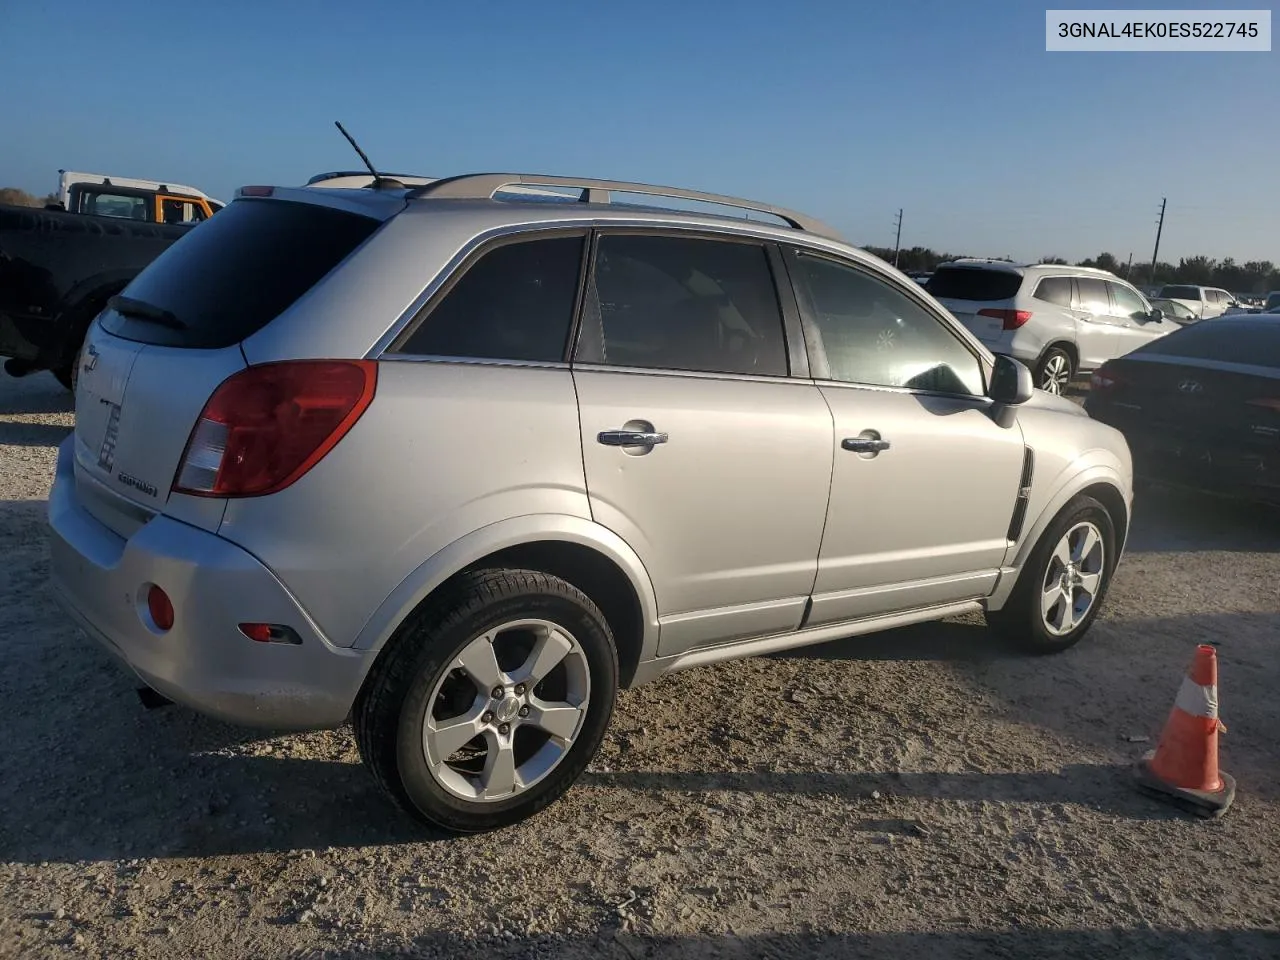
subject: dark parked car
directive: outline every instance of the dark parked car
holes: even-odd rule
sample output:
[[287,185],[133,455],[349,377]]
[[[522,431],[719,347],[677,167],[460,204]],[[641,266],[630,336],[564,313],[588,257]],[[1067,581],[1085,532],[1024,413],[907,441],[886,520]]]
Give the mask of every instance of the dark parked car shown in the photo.
[[1193,324],[1103,365],[1094,373],[1086,408],[1091,416],[1122,431],[1133,455],[1135,475],[1140,479],[1280,505],[1280,315],[1241,314]]
[[194,227],[187,224],[167,224],[56,210],[0,205],[0,357],[9,357],[3,368],[14,377],[49,368],[68,389],[73,386],[78,354],[90,322],[103,308],[110,297],[119,292],[160,253]]

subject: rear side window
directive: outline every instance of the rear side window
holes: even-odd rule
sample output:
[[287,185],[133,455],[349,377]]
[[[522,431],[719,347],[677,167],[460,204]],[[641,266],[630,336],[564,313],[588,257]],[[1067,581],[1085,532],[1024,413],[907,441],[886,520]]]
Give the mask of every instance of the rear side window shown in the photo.
[[485,253],[469,268],[395,352],[424,356],[552,362],[563,361],[579,283],[584,237],[579,235],[523,240],[498,246]]
[[1022,275],[1010,271],[960,267],[940,267],[933,274],[926,285],[926,290],[936,298],[976,301],[998,301],[1010,299],[1018,293],[1022,283]]
[[309,290],[376,230],[380,222],[374,218],[318,205],[266,199],[239,199],[171,245],[130,284],[124,295],[170,315],[175,322],[164,324],[110,312],[102,320],[109,332],[136,341],[169,346],[210,349],[232,346],[261,329]]
[[1076,282],[1079,295],[1079,308],[1087,312],[1096,315],[1108,315],[1111,308],[1105,283],[1100,279],[1092,277],[1079,277]]
[[788,371],[783,322],[766,248],[755,243],[672,236],[606,234],[598,240],[592,281],[588,290],[577,357],[578,361],[646,368],[786,377]]
[[1186,326],[1173,333],[1150,342],[1133,352],[1163,356],[1196,358],[1221,362],[1280,369],[1280,319],[1241,323],[1217,319]]
[[1037,299],[1065,307],[1070,307],[1072,302],[1071,278],[1067,277],[1046,277],[1039,282],[1034,295]]

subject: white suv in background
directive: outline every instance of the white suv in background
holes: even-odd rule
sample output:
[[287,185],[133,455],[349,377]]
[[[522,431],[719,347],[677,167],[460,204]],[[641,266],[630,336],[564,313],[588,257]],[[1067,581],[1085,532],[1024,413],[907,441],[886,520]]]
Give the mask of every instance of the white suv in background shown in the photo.
[[1175,300],[1183,304],[1196,313],[1200,319],[1210,319],[1232,312],[1244,312],[1235,295],[1224,289],[1192,285],[1163,285],[1158,298]]
[[1153,308],[1136,288],[1107,271],[1092,268],[979,259],[959,259],[938,266],[925,288],[994,353],[1012,356],[1032,368],[1036,387],[1061,395],[1078,373],[1089,371],[1152,340],[1180,329],[1180,325]]

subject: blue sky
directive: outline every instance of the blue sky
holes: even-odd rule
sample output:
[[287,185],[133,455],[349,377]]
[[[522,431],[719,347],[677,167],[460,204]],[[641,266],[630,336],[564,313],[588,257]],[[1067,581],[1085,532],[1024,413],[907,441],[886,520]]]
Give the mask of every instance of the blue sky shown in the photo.
[[443,5],[403,2],[86,2],[56,4],[0,3],[0,87],[8,92],[0,183],[43,193],[55,187],[58,167],[191,183],[225,200],[245,182],[300,183],[315,172],[360,165],[332,123],[340,118],[381,168],[437,176],[479,170],[516,170],[660,182],[757,198],[799,209],[831,222],[855,243],[892,245],[896,210],[905,208],[902,243],[981,255],[1084,257],[1106,248],[1121,258],[1149,259],[1160,198],[1170,198],[1160,258],[1197,254],[1280,261],[1280,53],[1049,54],[1044,51],[1044,4],[921,0],[876,4],[792,2],[562,3],[542,7],[489,0]]

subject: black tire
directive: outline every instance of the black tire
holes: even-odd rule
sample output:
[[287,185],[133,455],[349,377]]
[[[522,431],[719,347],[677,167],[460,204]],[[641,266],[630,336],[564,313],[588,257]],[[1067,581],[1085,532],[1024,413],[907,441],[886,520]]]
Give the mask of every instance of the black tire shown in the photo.
[[81,354],[81,349],[78,348],[70,364],[53,370],[52,373],[61,385],[71,392],[75,393]]
[[[357,699],[352,720],[361,757],[388,796],[415,819],[452,833],[475,833],[502,828],[531,817],[561,796],[580,776],[598,750],[611,718],[618,687],[617,655],[610,628],[597,606],[580,590],[558,577],[532,570],[490,569],[463,573],[439,595],[431,598],[406,619],[380,656]],[[509,799],[481,801],[463,799],[446,790],[434,777],[423,754],[423,722],[436,684],[471,640],[507,621],[533,617],[553,622],[568,631],[579,642],[590,676],[590,695],[580,729],[568,750],[545,778]]]
[[1035,387],[1060,395],[1065,395],[1075,377],[1076,371],[1073,359],[1068,351],[1058,345],[1047,349],[1038,361],[1035,371]]
[[[989,625],[1017,648],[1033,654],[1059,653],[1076,644],[1090,628],[1104,604],[1116,563],[1114,523],[1105,506],[1094,498],[1081,495],[1069,502],[1048,527],[1031,552],[1008,600],[1001,609],[987,612],[986,619]],[[1056,635],[1049,631],[1043,621],[1040,606],[1042,591],[1050,570],[1050,560],[1060,540],[1075,526],[1084,521],[1091,521],[1100,531],[1104,549],[1101,586],[1090,607],[1078,624],[1066,634]]]

